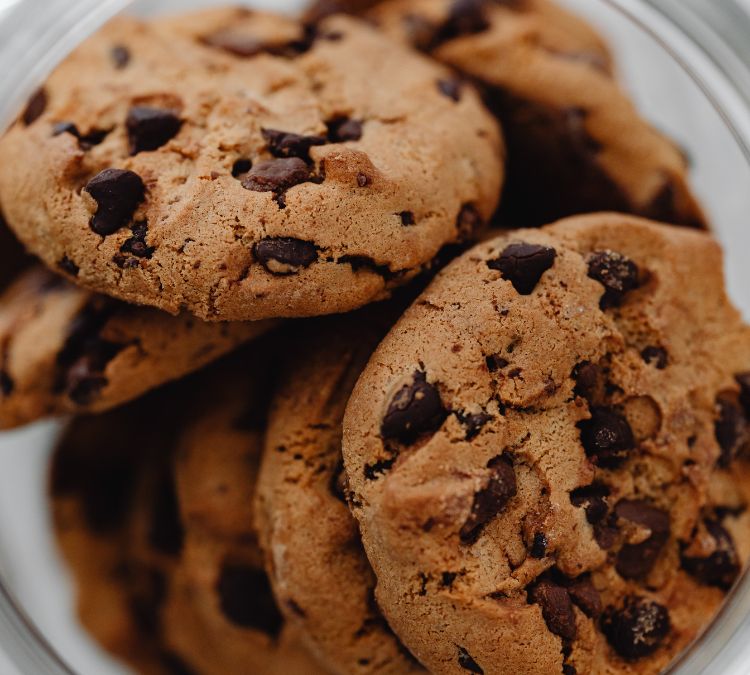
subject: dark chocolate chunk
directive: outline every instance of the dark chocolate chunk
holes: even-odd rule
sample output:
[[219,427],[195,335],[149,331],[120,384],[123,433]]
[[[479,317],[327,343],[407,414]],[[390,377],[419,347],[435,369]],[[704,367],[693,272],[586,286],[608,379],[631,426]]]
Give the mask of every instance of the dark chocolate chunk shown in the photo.
[[360,188],[361,187],[365,187],[371,183],[371,179],[363,173],[359,173],[357,177],[357,182]]
[[106,236],[112,234],[129,223],[139,204],[143,201],[145,194],[145,186],[140,176],[130,170],[106,169],[90,180],[83,189],[98,203],[98,209],[90,221],[90,227],[96,233],[102,236]]
[[486,360],[488,368],[491,372],[496,372],[508,366],[509,362],[498,355],[491,355],[493,356],[488,356]]
[[522,295],[530,295],[540,280],[543,274],[553,266],[556,255],[555,249],[525,243],[509,245],[498,259],[487,261],[487,266],[491,269],[501,271],[503,278],[511,282],[518,293]]
[[550,631],[566,640],[575,640],[577,636],[576,620],[571,599],[566,589],[544,579],[528,591],[528,604],[537,604],[541,606],[544,619]]
[[517,495],[517,486],[515,472],[511,463],[503,457],[498,457],[490,461],[488,466],[490,470],[487,486],[475,494],[471,514],[460,531],[460,537],[465,540],[471,539],[477,529],[493,517],[500,513],[510,500]]
[[605,484],[595,483],[594,484],[575,489],[570,494],[570,499],[573,506],[586,509],[586,518],[589,523],[594,524],[600,523],[606,516],[608,511],[608,505],[606,500],[610,493],[609,489]]
[[587,579],[576,579],[565,585],[573,603],[579,607],[589,618],[598,619],[602,612],[602,604],[600,595],[591,582]]
[[459,416],[460,421],[466,426],[466,439],[470,440],[477,436],[481,430],[488,422],[492,420],[492,416],[485,413],[476,413],[478,414]]
[[363,131],[363,125],[361,121],[344,118],[339,118],[328,123],[328,136],[331,143],[342,143],[350,141],[360,141]]
[[576,365],[573,372],[572,377],[585,392],[589,392],[596,387],[598,380],[598,369],[597,365],[587,361],[585,361]]
[[457,219],[457,227],[459,234],[459,241],[467,243],[472,243],[476,240],[478,235],[486,228],[486,224],[473,205],[467,204],[462,207]]
[[58,263],[58,267],[63,271],[68,274],[72,276],[77,276],[79,272],[79,267],[71,260],[65,255]]
[[449,80],[438,80],[438,89],[442,94],[456,102],[460,101],[463,85],[463,81],[459,79],[453,79]]
[[719,396],[717,400],[717,406],[719,410],[719,417],[715,423],[715,436],[721,450],[721,454],[717,464],[726,467],[736,458],[747,444],[748,440],[748,421],[742,409],[731,394],[727,393]]
[[125,68],[129,63],[131,59],[130,51],[124,46],[120,45],[116,45],[111,50],[110,54],[116,69],[120,70]]
[[[703,583],[712,586],[716,586],[726,590],[731,586],[739,574],[741,567],[733,539],[727,530],[718,522],[714,520],[705,520],[705,525],[709,534],[715,540],[716,548],[712,554],[704,558],[687,556],[681,552],[681,566],[691,575]],[[682,546],[683,551],[686,546]]]
[[148,543],[157,550],[168,555],[175,556],[181,552],[184,542],[184,528],[181,521],[178,498],[173,477],[165,474],[159,482],[153,503],[148,535]]
[[409,442],[421,433],[434,432],[441,426],[447,415],[442,403],[437,389],[426,381],[426,375],[421,372],[415,372],[412,378],[412,383],[404,386],[395,394],[382,421],[381,428],[381,434],[384,440],[397,440],[403,442]]
[[4,370],[0,370],[0,392],[2,396],[6,397],[10,396],[13,392],[15,385],[14,381],[8,373]]
[[591,419],[580,422],[578,426],[581,430],[581,442],[588,456],[596,457],[598,465],[609,468],[617,466],[626,459],[634,444],[634,439],[630,425],[625,417],[613,408],[601,407],[593,407],[591,411]]
[[269,145],[269,150],[274,157],[279,158],[284,158],[297,157],[309,163],[310,159],[309,152],[311,147],[325,145],[327,141],[323,137],[314,135],[306,136],[269,129],[264,129],[262,132]]
[[464,648],[458,646],[458,663],[462,668],[478,675],[484,675],[484,671],[469,654]]
[[750,418],[750,373],[743,373],[735,376],[735,379],[740,386],[741,390],[739,397],[739,401],[743,409],[745,418]]
[[28,126],[34,123],[38,118],[42,116],[46,109],[48,101],[47,93],[44,87],[41,87],[35,92],[29,100],[22,117],[24,124]]
[[668,355],[666,349],[660,346],[649,346],[642,351],[641,356],[646,363],[654,365],[658,370],[662,370],[666,368],[668,364]]
[[414,215],[411,211],[404,211],[399,214],[403,226],[412,226],[415,224]]
[[[279,274],[288,274],[298,272],[300,268],[306,268],[318,260],[318,251],[315,245],[311,242],[290,238],[280,238],[276,239],[268,239],[258,242],[255,247],[255,254],[258,260],[265,269],[272,273]],[[289,270],[277,269],[276,265],[289,266]]]
[[622,302],[626,293],[638,287],[639,283],[639,268],[635,263],[623,255],[612,251],[598,251],[590,254],[587,258],[589,268],[588,273],[589,277],[601,283],[605,288],[605,292],[600,301],[600,306],[603,310],[619,306]]
[[541,559],[545,557],[547,552],[548,544],[546,536],[542,533],[535,533],[533,543],[530,552],[531,557],[537,559]]
[[616,568],[621,576],[630,579],[642,576],[651,571],[663,547],[669,539],[671,528],[670,517],[668,513],[641,501],[622,500],[616,505],[614,510],[617,517],[649,529],[652,534],[644,541],[637,544],[624,544],[617,557]]
[[179,111],[174,109],[163,109],[144,107],[132,107],[129,112],[126,121],[130,145],[129,149],[131,156],[142,152],[156,151],[177,135],[184,123],[179,117]]
[[283,625],[283,618],[276,606],[268,579],[264,572],[251,568],[232,566],[225,566],[217,585],[221,609],[228,619],[239,626],[259,630],[273,637],[277,637]]
[[563,675],[577,675],[577,671],[576,670],[573,666],[567,665],[563,665],[563,669],[562,671]]
[[64,133],[69,133],[78,139],[79,147],[84,150],[89,150],[93,147],[101,143],[108,134],[110,130],[104,130],[94,129],[84,136],[81,135],[76,125],[70,122],[58,122],[53,127],[53,135],[58,136]]
[[133,226],[132,230],[133,236],[124,242],[120,249],[120,253],[131,253],[137,257],[150,259],[155,251],[155,247],[149,247],[146,243],[146,237],[148,233],[147,221],[140,221]]
[[307,164],[301,158],[291,158],[266,160],[259,163],[255,166],[243,177],[241,184],[246,189],[258,192],[272,192],[278,195],[292,187],[309,181],[311,177]]
[[437,38],[437,43],[448,41],[463,35],[474,34],[487,30],[490,26],[485,14],[486,0],[455,0],[450,9],[449,17],[440,29]]
[[608,641],[621,657],[631,660],[639,659],[649,655],[656,651],[669,633],[671,628],[668,611],[665,607],[655,602],[633,596],[629,596],[625,601],[624,606],[620,609],[609,608],[602,620],[602,629]]

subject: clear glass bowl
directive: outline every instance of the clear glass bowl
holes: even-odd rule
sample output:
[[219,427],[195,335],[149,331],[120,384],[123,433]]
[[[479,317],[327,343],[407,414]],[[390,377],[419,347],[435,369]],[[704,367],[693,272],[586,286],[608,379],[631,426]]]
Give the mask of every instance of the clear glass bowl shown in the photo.
[[[646,117],[685,148],[692,161],[694,187],[708,211],[726,251],[727,278],[732,298],[750,320],[750,227],[746,222],[750,216],[750,17],[731,0],[559,0],[592,21],[610,38],[618,57],[622,79]],[[5,675],[109,675],[128,672],[93,645],[75,621],[72,585],[53,543],[46,499],[46,473],[49,456],[61,429],[60,423],[44,423],[19,431],[0,435],[0,671]],[[211,4],[211,0],[41,0],[0,0],[0,123],[4,128],[22,109],[29,96],[52,69],[79,42],[120,10],[149,14]],[[718,616],[699,639],[666,671],[671,675],[738,675],[750,672],[750,582],[747,568]],[[297,9],[302,0],[256,0],[247,4],[284,11]]]

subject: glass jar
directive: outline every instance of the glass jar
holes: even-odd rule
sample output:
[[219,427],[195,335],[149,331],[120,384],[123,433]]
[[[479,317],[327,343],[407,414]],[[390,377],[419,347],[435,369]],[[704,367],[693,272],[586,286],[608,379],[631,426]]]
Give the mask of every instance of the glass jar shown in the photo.
[[[558,0],[594,23],[610,39],[619,62],[621,79],[646,117],[683,147],[691,160],[693,183],[715,226],[715,232],[725,248],[727,281],[732,298],[750,320],[750,225],[750,33],[750,16],[731,0]],[[0,672],[9,675],[112,675],[128,671],[100,651],[80,629],[74,617],[72,586],[54,546],[46,497],[46,474],[49,457],[62,427],[59,422],[48,422],[0,436]],[[210,5],[209,0],[0,0],[0,123],[3,129],[19,114],[29,97],[54,67],[76,44],[121,10],[144,15]],[[738,675],[747,673],[750,656],[750,581],[747,568],[711,625],[667,671],[671,675]],[[252,0],[245,4],[282,11],[293,11],[303,3],[299,0]]]

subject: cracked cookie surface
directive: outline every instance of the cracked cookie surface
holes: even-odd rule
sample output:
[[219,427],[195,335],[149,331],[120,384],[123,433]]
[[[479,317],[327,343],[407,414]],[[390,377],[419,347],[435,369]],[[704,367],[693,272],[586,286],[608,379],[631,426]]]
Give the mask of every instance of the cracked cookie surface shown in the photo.
[[154,308],[133,306],[81,288],[37,265],[23,274],[0,297],[0,428],[7,429],[30,423],[42,418],[70,414],[99,413],[134,399],[154,388],[199,369],[246,342],[262,335],[277,326],[275,321],[243,322],[204,322],[185,312],[175,316]]
[[404,315],[375,353],[355,389],[344,420],[343,451],[351,500],[378,583],[376,596],[390,625],[416,657],[433,673],[515,673],[531,675],[652,674],[660,673],[710,619],[748,556],[750,465],[747,458],[750,370],[750,331],[725,295],[720,247],[706,234],[617,214],[598,214],[569,219],[541,229],[510,232],[478,246],[447,267]]
[[[509,227],[524,227],[548,224],[560,218],[597,211],[620,211],[679,225],[706,228],[706,221],[687,184],[688,165],[683,151],[642,119],[613,74],[612,58],[605,42],[590,25],[547,0],[384,0],[366,15],[389,35],[409,43],[453,67],[481,88],[487,105],[501,120],[508,144],[507,179],[497,220]],[[352,11],[361,11],[356,1],[342,1],[338,4]]]
[[219,9],[145,23],[129,18],[116,19],[76,49],[53,73],[19,120],[0,141],[0,197],[9,224],[29,250],[55,270],[60,266],[81,286],[132,302],[155,306],[176,314],[183,308],[207,320],[239,320],[306,316],[347,311],[384,297],[417,274],[446,245],[472,236],[472,229],[489,219],[496,207],[503,176],[503,144],[496,120],[485,110],[475,89],[466,86],[459,97],[446,95],[442,83],[451,78],[450,70],[394,43],[363,22],[345,16],[328,19],[311,32],[296,20],[240,9]]

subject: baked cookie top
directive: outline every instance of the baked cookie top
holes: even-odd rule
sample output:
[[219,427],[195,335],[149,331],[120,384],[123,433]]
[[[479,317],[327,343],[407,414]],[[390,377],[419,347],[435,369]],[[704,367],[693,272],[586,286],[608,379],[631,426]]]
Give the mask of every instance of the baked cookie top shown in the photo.
[[547,0],[384,0],[366,15],[392,37],[413,45],[462,72],[481,87],[487,105],[502,122],[508,145],[507,179],[498,218],[503,225],[515,227],[543,225],[563,217],[604,210],[626,212],[664,222],[705,229],[706,221],[686,182],[688,169],[685,155],[678,147],[642,119],[612,73],[612,58],[604,41],[587,23]]
[[69,414],[99,413],[134,399],[154,388],[199,369],[242,344],[273,329],[277,322],[271,320],[255,322],[204,322],[185,312],[175,316],[154,308],[133,306],[81,288],[37,265],[21,275],[0,297],[0,430],[17,427],[45,417]]
[[720,248],[708,235],[618,214],[597,214],[570,219],[542,229],[511,232],[473,248],[443,271],[379,346],[353,392],[344,421],[343,449],[353,508],[378,581],[377,598],[394,631],[428,669],[436,673],[553,674],[660,673],[712,616],[748,555],[750,464],[743,453],[748,440],[750,331],[725,295]]
[[373,598],[376,580],[361,542],[358,525],[346,503],[347,490],[341,451],[341,425],[349,396],[376,346],[399,315],[397,308],[371,307],[343,318],[321,319],[283,349],[287,356],[271,406],[264,455],[257,491],[257,518],[260,543],[265,552],[266,568],[285,619],[299,628],[301,637],[331,670],[339,675],[400,675],[426,673],[389,629]]
[[127,301],[159,307],[175,314],[183,308],[207,320],[239,320],[305,316],[347,311],[388,295],[391,289],[416,275],[445,245],[468,237],[494,213],[502,181],[504,148],[498,126],[471,86],[455,96],[444,86],[453,76],[447,68],[392,42],[363,22],[348,17],[332,17],[310,32],[299,21],[242,9],[219,9],[146,23],[128,17],[115,20],[81,45],[58,67],[0,143],[0,198],[7,221],[28,249],[55,270],[63,260],[77,284]]

